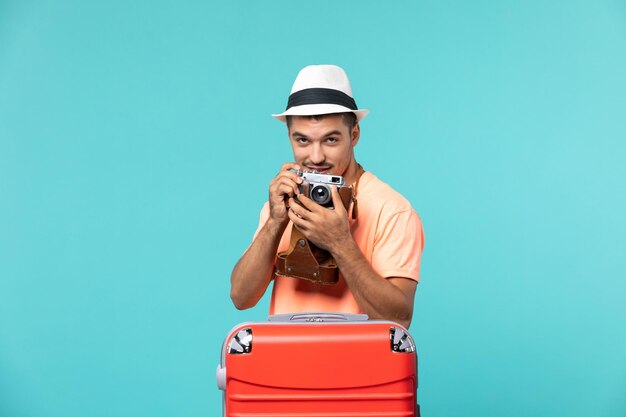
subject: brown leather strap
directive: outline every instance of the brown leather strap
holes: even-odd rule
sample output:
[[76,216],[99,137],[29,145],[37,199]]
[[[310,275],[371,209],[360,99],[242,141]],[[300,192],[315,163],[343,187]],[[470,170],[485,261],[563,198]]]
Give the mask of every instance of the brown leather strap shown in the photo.
[[276,261],[276,275],[281,276],[287,276],[305,279],[322,284],[335,284],[338,280],[338,269],[330,253],[316,246],[305,238],[299,230],[294,227],[291,232],[290,246],[287,252],[282,252],[278,254]]
[[352,210],[350,214],[352,219],[357,219],[358,215],[357,195],[358,191],[358,185],[361,177],[365,171],[361,165],[357,163],[357,177],[354,184],[352,186]]

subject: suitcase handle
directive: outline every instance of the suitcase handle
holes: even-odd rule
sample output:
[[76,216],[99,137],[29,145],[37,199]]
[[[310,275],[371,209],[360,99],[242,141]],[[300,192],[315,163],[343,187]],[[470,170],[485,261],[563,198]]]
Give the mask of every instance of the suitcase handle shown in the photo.
[[267,318],[269,322],[328,322],[367,321],[369,317],[365,314],[356,314],[334,313],[312,313],[301,313],[295,314],[291,313],[283,314],[271,315]]

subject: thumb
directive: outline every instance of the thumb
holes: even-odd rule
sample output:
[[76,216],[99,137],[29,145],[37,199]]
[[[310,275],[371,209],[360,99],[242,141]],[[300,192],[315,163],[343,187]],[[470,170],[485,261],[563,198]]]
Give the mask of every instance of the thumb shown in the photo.
[[344,212],[346,212],[346,208],[345,208],[342,200],[340,195],[338,191],[338,187],[336,186],[332,186],[331,189],[331,194],[333,203],[335,210],[340,210]]

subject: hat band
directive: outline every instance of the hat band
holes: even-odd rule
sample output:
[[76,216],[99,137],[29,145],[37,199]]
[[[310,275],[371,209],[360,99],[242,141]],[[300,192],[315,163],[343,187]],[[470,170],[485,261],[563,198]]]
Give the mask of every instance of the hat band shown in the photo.
[[357,106],[353,98],[341,91],[333,89],[321,88],[311,88],[298,91],[289,96],[288,102],[286,110],[290,109],[291,107],[314,104],[334,104],[342,106],[352,110],[358,110]]

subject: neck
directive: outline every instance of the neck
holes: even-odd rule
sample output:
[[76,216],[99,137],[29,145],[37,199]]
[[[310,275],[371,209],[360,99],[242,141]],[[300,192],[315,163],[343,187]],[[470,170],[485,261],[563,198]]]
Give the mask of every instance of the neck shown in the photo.
[[359,166],[355,159],[352,159],[352,160],[348,168],[345,172],[343,176],[344,178],[345,184],[350,185],[354,184],[356,181],[359,175]]

